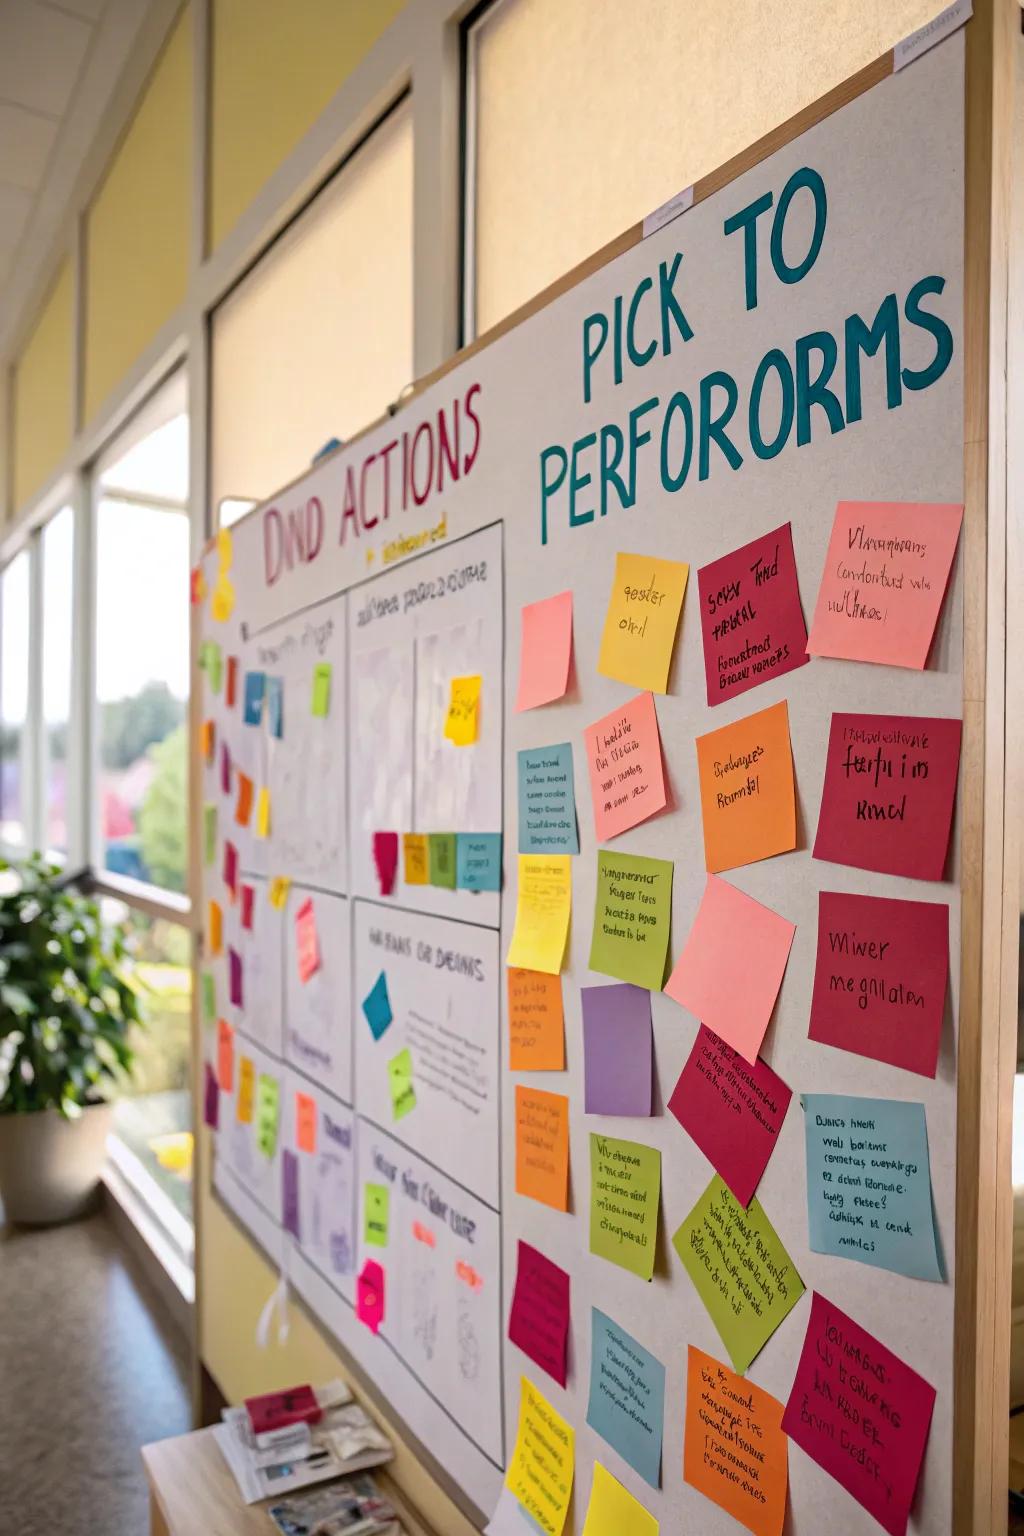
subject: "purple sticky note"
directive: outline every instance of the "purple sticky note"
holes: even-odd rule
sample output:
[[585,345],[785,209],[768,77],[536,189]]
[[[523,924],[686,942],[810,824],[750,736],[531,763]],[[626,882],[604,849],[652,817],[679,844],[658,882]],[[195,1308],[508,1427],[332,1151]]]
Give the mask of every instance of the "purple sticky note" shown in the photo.
[[214,1130],[219,1129],[219,1106],[220,1090],[216,1074],[210,1064],[206,1062],[205,1067],[204,1118],[204,1124]]
[[285,1230],[301,1242],[299,1186],[299,1159],[291,1150],[284,1149],[282,1153],[282,1191],[283,1225]]
[[649,1116],[651,1112],[652,1082],[652,1046],[650,993],[646,989],[627,983],[581,988],[585,1061],[585,1109],[586,1113],[631,1116]]
[[222,742],[221,747],[220,762],[221,772],[220,776],[222,793],[226,795],[230,794],[231,788],[231,756],[228,744]]
[[229,992],[231,1004],[236,1007],[243,1008],[243,965],[241,955],[233,949],[229,948]]

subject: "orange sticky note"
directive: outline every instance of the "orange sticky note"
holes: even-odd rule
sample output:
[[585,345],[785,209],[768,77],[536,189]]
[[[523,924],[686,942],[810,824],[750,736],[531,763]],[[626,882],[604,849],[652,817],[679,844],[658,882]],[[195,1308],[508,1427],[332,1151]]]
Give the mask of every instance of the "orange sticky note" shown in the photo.
[[238,790],[235,813],[235,821],[242,826],[247,826],[251,817],[254,794],[254,781],[238,769]]
[[523,607],[521,613],[520,669],[516,711],[521,712],[562,698],[567,690],[572,650],[573,594],[569,590]]
[[253,1117],[255,1082],[255,1065],[251,1058],[242,1055],[239,1064],[239,1084],[237,1100],[237,1119],[240,1123],[251,1124]]
[[405,833],[403,837],[404,869],[404,880],[407,885],[424,885],[429,883],[429,855],[427,834]]
[[211,899],[208,904],[208,915],[207,934],[211,955],[218,955],[222,953],[223,947],[223,915],[221,905],[216,901]]
[[215,722],[208,719],[202,723],[201,732],[201,747],[204,758],[207,763],[212,763],[215,749]]
[[223,1018],[218,1023],[218,1081],[222,1092],[231,1093],[233,1086],[234,1048],[234,1030]]
[[[785,1517],[788,1477],[788,1438],[782,1429],[783,1404],[748,1378],[737,1376],[731,1369],[691,1345],[688,1349],[687,1387],[684,1446],[684,1479],[756,1536],[781,1536]],[[733,1470],[738,1463],[744,1468],[742,1478]],[[749,1447],[756,1446],[757,1455],[751,1455]]]
[[837,507],[807,647],[807,653],[919,669],[925,666],[958,540],[964,508],[960,503],[840,502]]
[[310,1095],[297,1091],[295,1097],[296,1123],[296,1140],[299,1150],[315,1155],[317,1142],[317,1106],[315,1101]]
[[270,831],[270,789],[264,786],[258,791],[256,817],[256,835],[260,838],[268,838]]
[[516,1129],[516,1192],[560,1210],[567,1211],[569,1146],[568,1139],[568,1100],[566,1096],[517,1085],[515,1097]]
[[560,976],[521,968],[509,967],[507,973],[510,1050],[509,1065],[511,1070],[565,1070],[563,999]]
[[584,737],[593,803],[596,836],[599,841],[606,841],[635,826],[664,807],[666,800],[659,729],[653,694],[647,690],[585,729]]
[[696,739],[707,871],[718,872],[749,864],[796,848],[795,787],[786,700]]

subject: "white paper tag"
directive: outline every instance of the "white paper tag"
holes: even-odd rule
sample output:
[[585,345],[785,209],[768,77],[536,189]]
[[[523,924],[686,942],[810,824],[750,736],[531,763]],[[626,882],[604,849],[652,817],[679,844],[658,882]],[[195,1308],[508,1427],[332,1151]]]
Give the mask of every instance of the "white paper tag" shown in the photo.
[[893,50],[894,72],[897,72],[949,36],[971,19],[973,12],[972,0],[956,0],[933,19],[896,45]]
[[692,185],[678,193],[643,219],[642,238],[646,238],[669,223],[692,206],[694,190]]

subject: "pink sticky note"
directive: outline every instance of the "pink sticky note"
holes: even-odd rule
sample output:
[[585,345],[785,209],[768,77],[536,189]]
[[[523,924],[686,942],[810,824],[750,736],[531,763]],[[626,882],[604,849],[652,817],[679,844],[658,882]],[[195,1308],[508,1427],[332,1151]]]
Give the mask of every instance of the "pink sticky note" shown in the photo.
[[236,1007],[243,1008],[243,964],[241,955],[234,948],[229,948],[229,993],[231,1004]]
[[808,654],[872,662],[920,669],[925,666],[958,541],[963,512],[962,503],[840,502],[837,507],[807,647]]
[[858,1501],[891,1536],[904,1536],[927,1442],[936,1394],[934,1388],[896,1354],[816,1291],[798,1368],[782,1420],[783,1431]]
[[253,927],[254,906],[255,898],[255,887],[250,884],[243,883],[240,892],[241,920],[243,929],[251,931]]
[[393,894],[398,864],[399,840],[397,832],[374,832],[373,837],[373,853],[381,895]]
[[562,698],[567,689],[572,650],[573,593],[565,591],[557,595],[525,606],[521,610],[520,671],[516,707],[518,713]]
[[949,971],[949,908],[941,904],[823,891],[819,893],[818,945],[808,1038],[933,1078],[936,1072]]
[[799,593],[791,528],[787,523],[698,570],[698,582],[708,705],[714,705],[734,697],[774,677],[778,677],[806,664],[806,629]]
[[227,743],[222,743],[220,756],[221,782],[221,790],[223,794],[229,795],[231,790],[231,754]]
[[217,1077],[211,1065],[206,1062],[204,1070],[204,1124],[213,1130],[217,1130],[219,1125],[219,1104],[220,1092]]
[[320,956],[313,901],[311,897],[305,900],[295,913],[295,922],[299,979],[306,984],[320,967]]
[[583,734],[591,786],[596,836],[599,841],[609,840],[664,808],[666,800],[659,729],[653,694],[649,691],[640,694],[587,728]]
[[752,1066],[706,1026],[701,1025],[690,1054],[668,1102],[668,1107],[745,1209],[749,1204],[772,1154],[791,1099],[791,1089],[760,1057]]
[[224,883],[234,899],[236,895],[238,883],[238,849],[229,839],[224,841],[223,876]]
[[508,1339],[563,1387],[566,1383],[566,1350],[570,1313],[570,1276],[539,1251],[520,1239],[518,1243],[517,1273],[508,1326]]
[[796,926],[717,876],[709,875],[700,907],[681,955],[664,991],[712,1029],[753,1066],[772,1015],[789,955]]
[[889,715],[833,714],[826,758],[824,784],[813,857],[908,878],[942,880],[952,821],[961,743],[961,721],[954,719]]
[[358,1319],[375,1334],[379,1331],[385,1317],[385,1273],[378,1261],[367,1259],[357,1279],[356,1314]]

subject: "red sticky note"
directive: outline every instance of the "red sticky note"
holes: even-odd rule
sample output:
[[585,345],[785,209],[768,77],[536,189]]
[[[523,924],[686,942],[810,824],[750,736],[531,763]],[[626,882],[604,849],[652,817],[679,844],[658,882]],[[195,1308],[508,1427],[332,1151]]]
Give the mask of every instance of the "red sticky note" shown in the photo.
[[818,945],[808,1038],[931,1077],[936,1073],[949,970],[949,908],[942,904],[822,891],[819,895]]
[[957,781],[962,725],[958,719],[837,713],[832,716],[814,858],[910,878],[942,880],[946,860]]
[[570,590],[522,607],[521,615],[520,671],[516,705],[516,711],[520,712],[562,698],[567,690],[572,650],[573,595]]
[[890,1536],[904,1536],[926,1446],[936,1394],[934,1388],[898,1356],[819,1293],[815,1292],[801,1356],[782,1422],[783,1431],[842,1486],[872,1515]]
[[255,887],[250,884],[243,883],[241,887],[241,921],[243,929],[251,931],[253,927],[255,892]]
[[238,769],[238,790],[235,813],[235,821],[242,826],[247,826],[250,821],[254,797],[254,787],[253,780]]
[[393,894],[398,865],[399,839],[397,832],[374,832],[373,837],[373,852],[381,895]]
[[231,755],[227,742],[222,742],[220,758],[221,774],[221,792],[226,795],[230,794],[231,784]]
[[296,1124],[296,1142],[300,1151],[315,1155],[317,1143],[317,1106],[314,1097],[300,1091],[296,1091],[295,1100]]
[[753,1066],[771,1017],[789,956],[795,925],[718,877],[709,874],[700,907],[682,953],[664,991],[712,1029]]
[[925,666],[960,533],[964,506],[958,503],[839,502],[836,511],[807,647],[807,653],[921,669]]
[[752,1066],[705,1025],[701,1026],[667,1106],[745,1209],[749,1205],[775,1147],[791,1098],[791,1089],[760,1057]]
[[238,658],[230,655],[227,659],[226,678],[226,704],[228,708],[232,708],[236,705],[237,695],[238,665]]
[[234,1043],[234,1031],[224,1018],[218,1021],[218,1055],[217,1076],[219,1087],[226,1092],[231,1092],[233,1085]]
[[539,1251],[520,1239],[518,1243],[517,1273],[508,1326],[508,1339],[562,1386],[566,1386],[566,1350],[570,1313],[570,1276]]
[[384,1321],[385,1309],[385,1271],[377,1261],[367,1259],[357,1279],[356,1312],[357,1318],[376,1335]]
[[587,728],[584,733],[585,745],[593,802],[596,838],[606,842],[664,808],[666,801],[660,737],[653,693],[648,691],[640,694]]
[[698,582],[708,705],[714,705],[806,664],[806,628],[800,599],[790,523],[787,523],[698,570]]
[[295,920],[298,970],[301,982],[307,983],[320,967],[320,957],[313,900],[308,897],[296,911]]
[[223,880],[233,899],[237,896],[238,876],[238,850],[232,842],[226,840],[224,846],[223,873]]

